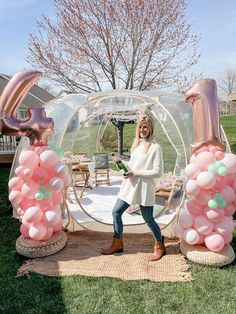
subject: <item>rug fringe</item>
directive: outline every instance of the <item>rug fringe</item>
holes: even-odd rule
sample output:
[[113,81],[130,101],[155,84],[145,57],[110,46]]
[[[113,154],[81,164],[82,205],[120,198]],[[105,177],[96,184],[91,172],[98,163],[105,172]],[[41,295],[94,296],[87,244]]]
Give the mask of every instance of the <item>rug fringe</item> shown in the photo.
[[17,273],[16,277],[21,277],[26,275],[29,276],[29,272],[31,271],[31,267],[34,265],[34,261],[30,260],[26,261],[17,271]]

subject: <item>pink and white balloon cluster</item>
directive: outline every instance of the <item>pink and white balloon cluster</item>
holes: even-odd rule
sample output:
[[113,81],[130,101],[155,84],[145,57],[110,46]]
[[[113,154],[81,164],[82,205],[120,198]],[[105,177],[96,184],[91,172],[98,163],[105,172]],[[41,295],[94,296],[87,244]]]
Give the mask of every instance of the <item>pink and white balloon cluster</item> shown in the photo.
[[30,146],[22,151],[19,157],[19,165],[15,170],[16,176],[9,180],[9,187],[11,191],[9,195],[9,199],[13,205],[17,205],[18,207],[17,211],[21,224],[20,231],[23,237],[38,241],[45,241],[51,238],[52,234],[62,229],[63,223],[60,205],[63,200],[62,188],[69,185],[71,181],[67,165],[62,164],[55,153],[46,146]]
[[181,213],[179,218],[179,222],[175,227],[175,235],[191,245],[202,244],[206,246],[209,250],[217,252],[223,249],[225,245],[231,242],[233,237],[232,232],[234,228],[233,217],[236,205],[236,181],[235,177],[236,165],[236,155],[224,152],[217,146],[210,145],[200,149],[191,157],[190,162],[185,169],[185,173],[187,178],[185,182],[185,190],[190,195],[190,199],[186,203],[186,210]]

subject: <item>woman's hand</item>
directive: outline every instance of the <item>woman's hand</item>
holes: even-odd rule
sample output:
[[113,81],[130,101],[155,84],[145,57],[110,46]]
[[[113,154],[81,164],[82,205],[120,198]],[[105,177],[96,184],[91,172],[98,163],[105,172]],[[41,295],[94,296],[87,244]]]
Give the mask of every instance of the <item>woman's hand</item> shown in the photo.
[[120,159],[120,157],[116,156],[112,156],[112,160],[111,158],[112,162],[114,162],[115,163],[119,161]]
[[130,171],[126,173],[125,172],[124,177],[126,179],[135,177],[134,176],[134,175],[132,171]]

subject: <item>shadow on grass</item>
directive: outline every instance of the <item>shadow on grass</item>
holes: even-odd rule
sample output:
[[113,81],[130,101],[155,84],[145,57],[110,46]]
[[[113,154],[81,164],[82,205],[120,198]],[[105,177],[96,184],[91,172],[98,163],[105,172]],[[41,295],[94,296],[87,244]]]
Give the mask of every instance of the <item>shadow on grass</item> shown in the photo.
[[4,166],[0,165],[0,228],[1,232],[0,245],[0,301],[0,313],[65,313],[66,311],[63,298],[63,293],[61,285],[61,279],[54,277],[47,277],[33,274],[29,276],[21,277],[16,278],[17,271],[26,259],[17,253],[15,247],[15,243],[18,236],[20,235],[19,230],[20,225],[17,219],[12,218],[12,208],[10,203],[8,200],[8,178],[10,170],[10,165]]

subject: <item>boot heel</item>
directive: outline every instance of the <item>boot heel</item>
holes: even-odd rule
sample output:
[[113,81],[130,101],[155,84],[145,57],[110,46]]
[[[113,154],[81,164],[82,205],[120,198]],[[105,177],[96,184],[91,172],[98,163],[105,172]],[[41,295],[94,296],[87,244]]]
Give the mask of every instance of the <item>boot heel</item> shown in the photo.
[[117,253],[122,253],[123,251],[123,249],[120,249],[115,252]]

